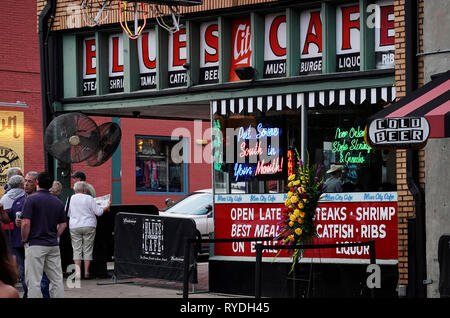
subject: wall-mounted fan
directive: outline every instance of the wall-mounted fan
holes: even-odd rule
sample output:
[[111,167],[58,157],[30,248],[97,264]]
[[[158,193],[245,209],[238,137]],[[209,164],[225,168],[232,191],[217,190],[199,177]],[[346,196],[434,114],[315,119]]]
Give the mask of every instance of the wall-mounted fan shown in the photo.
[[99,126],[89,117],[80,113],[74,112],[61,115],[52,120],[46,129],[45,134],[45,148],[52,156],[64,163],[77,163],[88,160],[88,165],[93,166],[98,166],[105,162],[110,158],[117,148],[121,139],[121,131],[119,125],[111,122]]

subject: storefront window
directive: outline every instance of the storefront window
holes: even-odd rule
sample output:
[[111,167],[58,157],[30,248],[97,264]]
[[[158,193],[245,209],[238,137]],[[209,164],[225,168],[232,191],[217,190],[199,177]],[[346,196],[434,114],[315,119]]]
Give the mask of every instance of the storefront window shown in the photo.
[[[342,192],[390,191],[395,191],[395,151],[377,151],[369,147],[364,140],[364,131],[367,118],[380,108],[362,105],[358,107],[337,107],[333,109],[327,108],[311,110],[308,115],[308,152],[312,162],[323,163],[328,172],[333,164],[343,169],[340,178],[342,185]],[[327,178],[332,177],[331,173],[327,173]]]
[[[179,160],[172,159],[172,149],[180,143],[183,143],[183,140],[173,140],[167,137],[137,136],[136,141],[136,192],[185,192],[186,164]],[[176,153],[182,157],[184,146],[181,146],[179,151]]]
[[213,126],[215,133],[213,138],[214,150],[214,176],[216,193],[283,193],[285,189],[285,182],[287,174],[288,164],[287,150],[296,147],[300,148],[301,129],[299,112],[257,112],[247,115],[233,114],[229,116],[215,116]]
[[[340,166],[342,173],[339,182],[341,186],[338,192],[396,191],[395,162],[395,151],[378,151],[369,147],[364,140],[364,131],[367,118],[381,108],[380,104],[375,105],[363,104],[361,105],[316,107],[307,111],[307,134],[302,148],[301,110],[289,110],[262,112],[258,111],[248,114],[215,115],[213,126],[215,133],[213,138],[214,150],[214,172],[215,192],[219,194],[238,193],[256,194],[261,193],[283,193],[287,190],[285,181],[295,165],[295,151],[304,149],[311,163],[324,164],[326,172],[334,165]],[[331,173],[327,173],[326,178],[332,177]],[[278,146],[273,143],[275,138]],[[264,157],[270,155],[269,160]]]

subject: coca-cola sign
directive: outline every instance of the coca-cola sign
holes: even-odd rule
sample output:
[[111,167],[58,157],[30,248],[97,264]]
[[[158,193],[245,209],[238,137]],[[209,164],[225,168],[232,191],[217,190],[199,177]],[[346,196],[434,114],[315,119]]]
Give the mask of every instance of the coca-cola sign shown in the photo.
[[251,66],[251,56],[252,52],[251,47],[251,24],[249,16],[248,18],[244,18],[233,20],[232,25],[232,50],[230,71],[230,75],[229,82],[240,80],[234,70],[240,67]]

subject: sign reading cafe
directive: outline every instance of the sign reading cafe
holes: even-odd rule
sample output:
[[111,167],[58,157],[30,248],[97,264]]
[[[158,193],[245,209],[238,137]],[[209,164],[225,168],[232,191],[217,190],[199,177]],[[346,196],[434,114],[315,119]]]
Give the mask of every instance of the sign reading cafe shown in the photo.
[[[190,63],[199,66],[198,84],[219,83],[219,66],[220,62],[219,47],[221,33],[225,30],[220,30],[218,19],[200,23],[194,36],[198,41],[188,41],[189,35],[185,27],[168,35],[167,41],[156,41],[157,27],[152,26],[145,30],[137,41],[137,61],[139,72],[140,89],[156,89],[157,59],[165,63],[160,70],[167,70],[167,82],[161,84],[165,87],[181,87],[187,85],[187,75],[188,52],[191,52],[191,59],[198,59],[197,63]],[[335,33],[330,35],[335,37],[336,66],[335,71],[339,72],[360,70],[361,61],[361,24],[366,23],[369,30],[373,30],[374,65],[377,69],[394,68],[394,44],[395,38],[393,0],[380,0],[366,6],[367,21],[361,21],[361,8],[358,2],[341,4],[335,7]],[[299,39],[295,41],[300,59],[298,75],[322,74],[324,11],[319,8],[306,8],[299,11],[298,20]],[[267,13],[264,18],[264,35],[261,39],[264,43],[262,78],[287,77],[286,65],[288,42],[288,23],[285,11]],[[229,47],[230,51],[225,58],[230,60],[223,64],[229,66],[225,73],[230,75],[225,80],[231,82],[240,80],[234,70],[240,67],[253,66],[252,28],[250,15],[230,20],[229,37],[222,34],[228,43],[224,43],[225,47]],[[123,92],[124,53],[123,33],[108,35],[108,56],[109,92]],[[97,58],[95,37],[91,36],[82,39],[83,68],[82,73],[83,82],[82,87],[82,95],[95,95],[97,88],[96,77]],[[193,43],[199,47],[192,50],[187,46]],[[167,52],[167,56],[158,57],[158,52]],[[163,43],[168,47],[161,50],[157,47]]]

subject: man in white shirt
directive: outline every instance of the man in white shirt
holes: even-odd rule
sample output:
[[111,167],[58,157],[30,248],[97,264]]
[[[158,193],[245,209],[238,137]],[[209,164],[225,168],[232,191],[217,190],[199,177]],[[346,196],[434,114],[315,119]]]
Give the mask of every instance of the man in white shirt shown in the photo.
[[69,226],[71,237],[73,252],[73,258],[77,271],[77,275],[80,275],[81,261],[84,260],[84,265],[85,279],[90,279],[89,268],[91,262],[93,258],[93,246],[96,232],[97,220],[96,216],[101,216],[104,212],[109,211],[111,202],[104,208],[98,206],[94,198],[88,194],[89,189],[87,183],[83,181],[77,181],[74,186],[74,190],[75,194],[71,196],[68,213],[69,221]]

